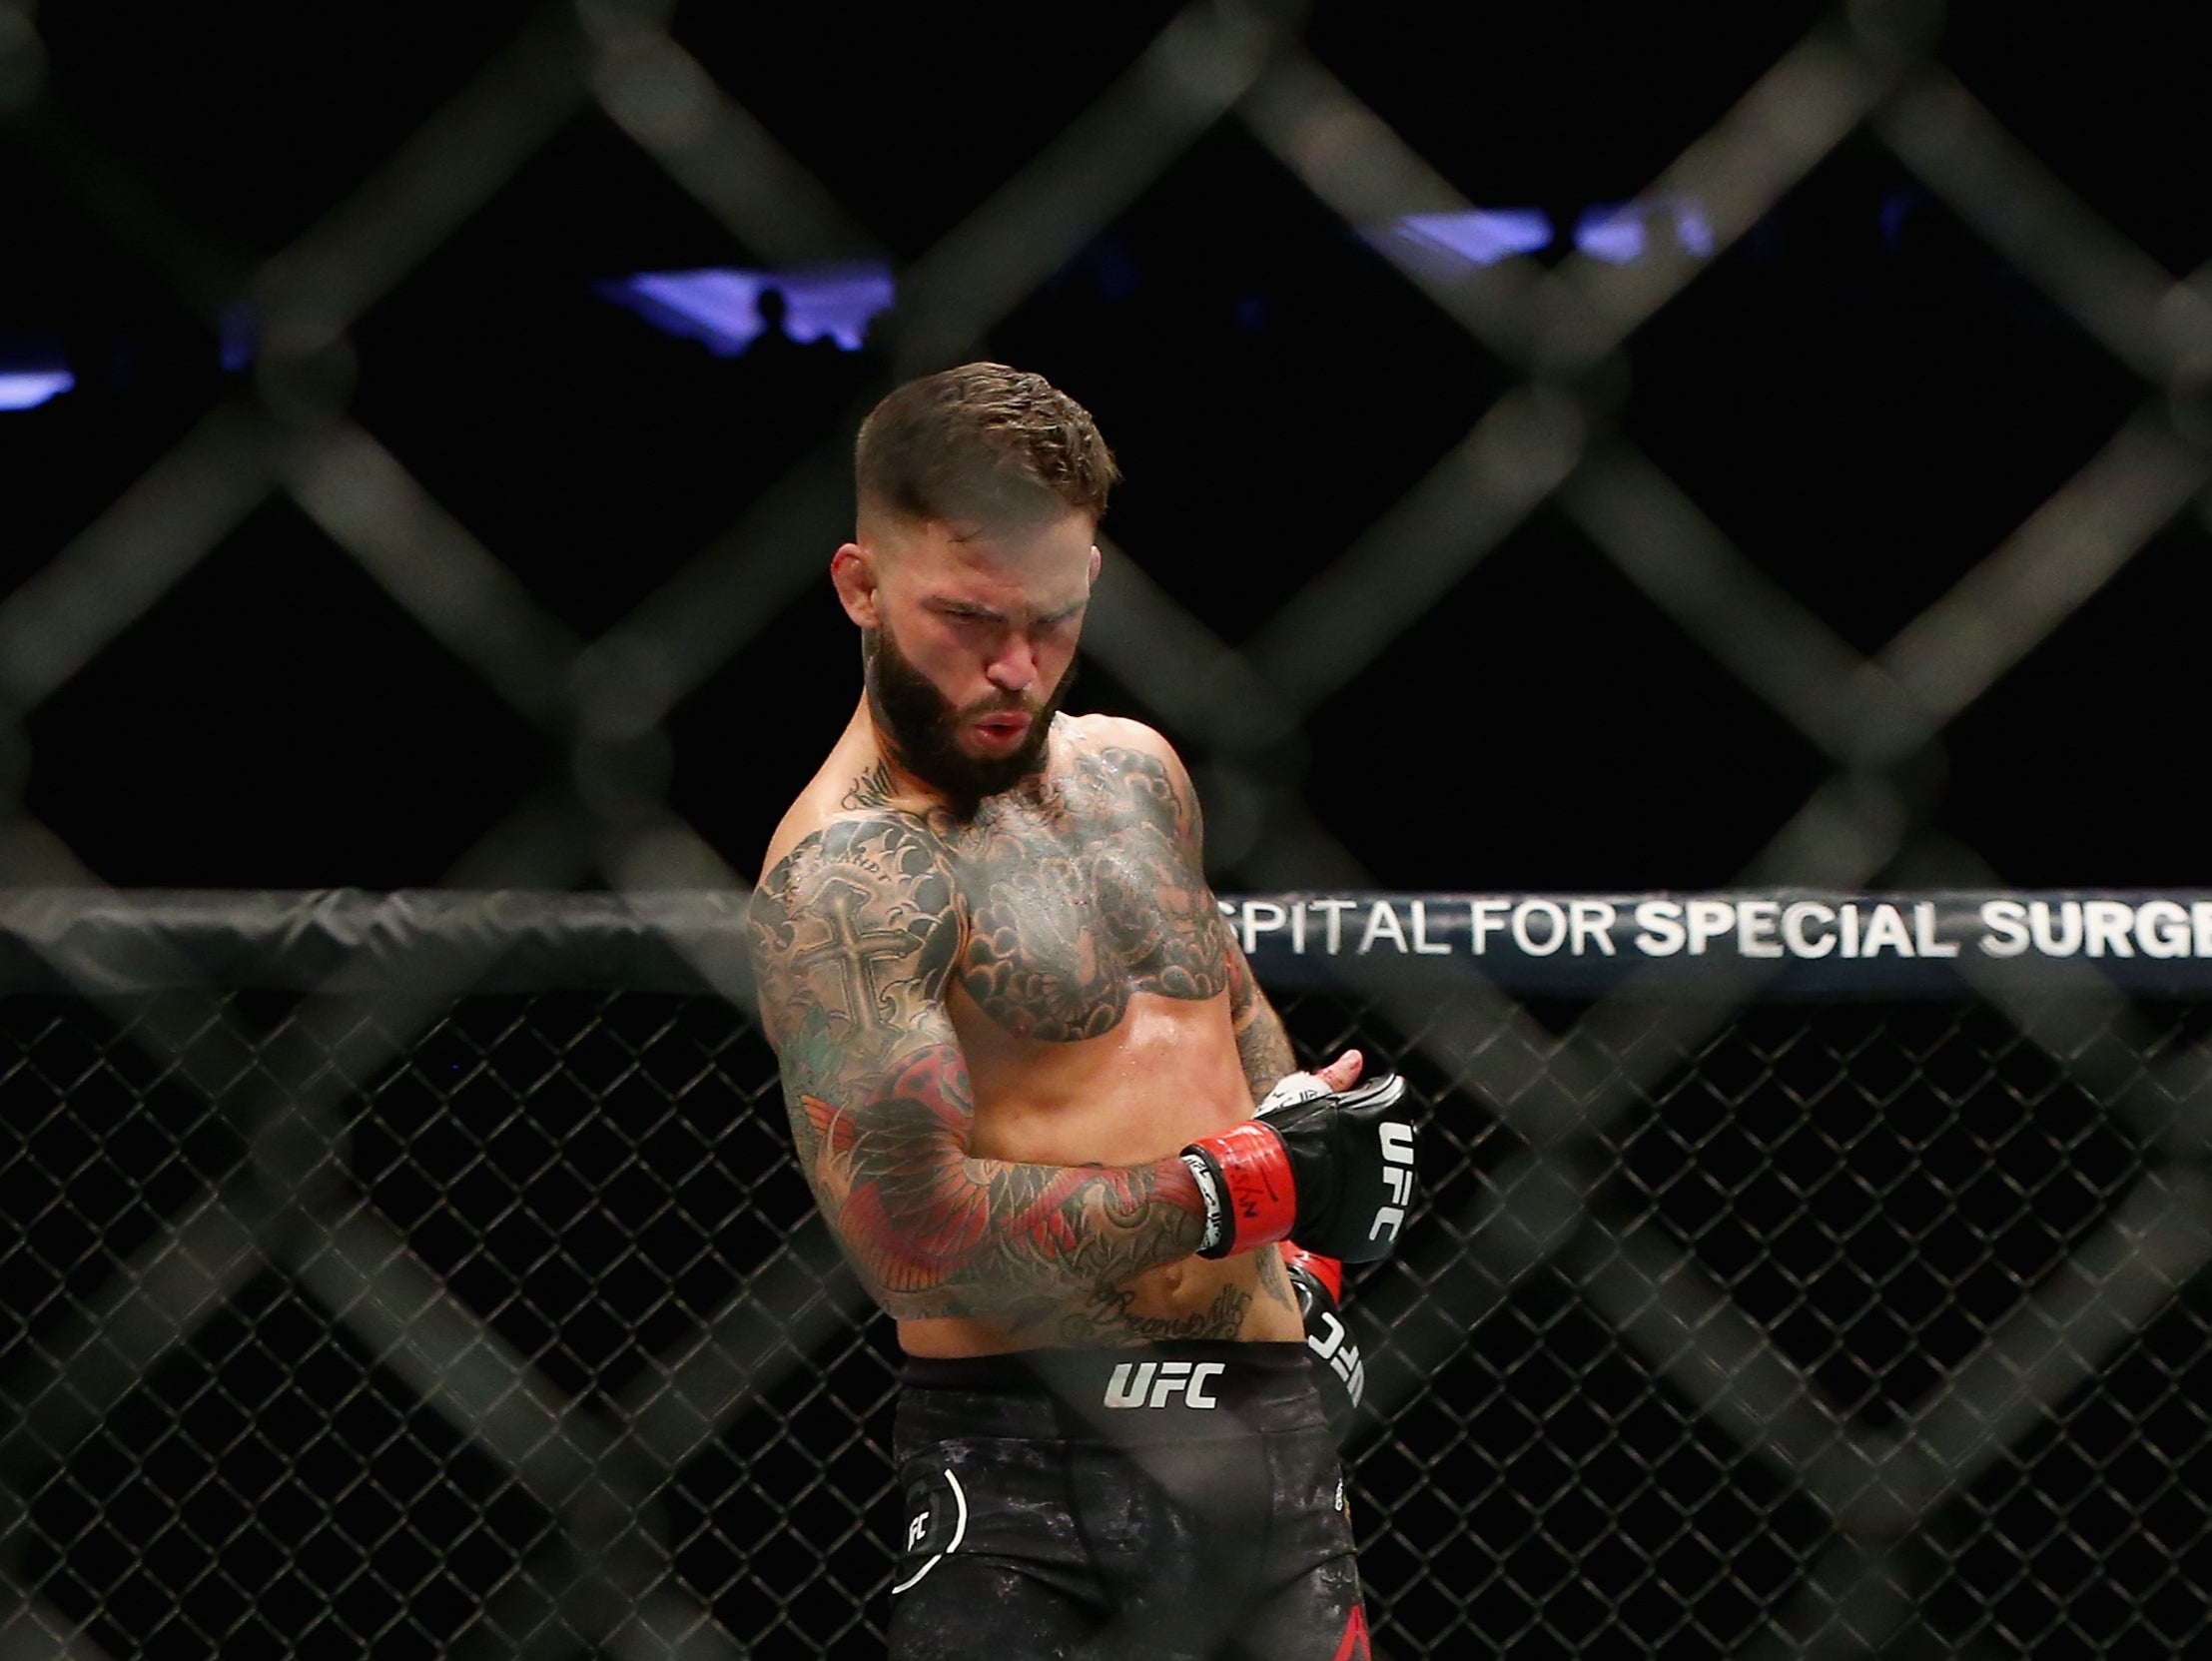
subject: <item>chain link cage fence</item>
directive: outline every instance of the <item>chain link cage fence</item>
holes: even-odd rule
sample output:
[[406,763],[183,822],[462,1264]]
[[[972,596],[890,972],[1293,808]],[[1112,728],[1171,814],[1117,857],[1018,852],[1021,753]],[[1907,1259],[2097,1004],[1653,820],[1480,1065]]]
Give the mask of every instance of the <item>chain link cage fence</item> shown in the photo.
[[[1407,1073],[1431,1127],[1426,1198],[1400,1256],[1353,1273],[1347,1307],[1369,1382],[1346,1455],[1378,1654],[2186,1654],[2208,1622],[2212,1192],[2202,1168],[2212,900],[1737,898],[1704,901],[1308,895],[1229,901],[1305,1058],[1357,1043]],[[897,1346],[826,1241],[785,1136],[774,1059],[731,981],[740,915],[726,894],[619,899],[443,896],[43,897],[8,909],[4,1281],[13,1335],[0,1355],[17,1651],[117,1655],[864,1655],[880,1649],[902,1513],[887,1454]],[[2132,997],[2083,969],[2089,940],[2124,956]]]
[[[1171,8],[988,189],[932,221],[821,167],[699,14],[637,0],[481,11],[481,63],[256,256],[119,160],[72,61],[70,10],[0,0],[0,133],[12,171],[70,199],[151,292],[241,353],[205,407],[92,462],[72,430],[15,476],[80,468],[101,499],[51,510],[0,598],[0,878],[7,886],[4,1543],[6,1655],[865,1655],[880,1641],[887,1351],[792,1174],[727,928],[747,881],[669,778],[686,705],[775,642],[837,528],[853,409],[827,396],[614,617],[588,617],[481,488],[394,434],[447,389],[363,380],[364,342],[588,121],[764,268],[889,259],[898,298],[879,335],[884,382],[989,352],[1104,228],[1148,204],[1221,133],[1267,157],[1300,208],[1354,232],[1483,377],[1479,414],[1372,503],[1353,489],[1257,618],[1190,602],[1164,544],[1121,547],[1085,633],[1087,659],[1178,739],[1208,799],[1209,847],[1236,907],[1303,1055],[1358,1037],[1412,1076],[1442,1145],[1419,1235],[1350,1287],[1373,1393],[1353,1439],[1362,1560],[1385,1654],[2185,1654],[2205,1636],[2203,1025],[2196,896],[2008,898],[1995,861],[1927,818],[1931,757],[2122,578],[2150,587],[2149,614],[2194,615],[2174,565],[2203,544],[2212,318],[2205,273],[2108,214],[1976,93],[1933,0],[1768,11],[1773,51],[1562,259],[1491,258],[1502,237],[1413,117],[1363,97],[1334,11],[1218,0]],[[1377,901],[1356,836],[1297,758],[1343,729],[1403,646],[1461,610],[1468,574],[1539,525],[1590,550],[1800,757],[1725,898],[1650,901],[1715,949],[1592,979],[1557,973],[1556,932],[1642,905],[1567,894],[1493,929],[1478,900]],[[1778,574],[1777,529],[1713,503],[1711,477],[1622,415],[1624,371],[1826,169],[1866,155],[1903,174],[2100,368],[2107,425],[2037,447],[1989,515],[1944,518],[1951,549],[1902,624],[1869,632]],[[468,701],[499,808],[440,844],[436,884],[398,896],[109,893],[113,824],[160,818],[126,790],[100,815],[42,813],[39,780],[101,771],[53,722],[233,548],[276,541],[329,554]],[[2033,977],[1910,899],[1851,898],[1875,882],[1999,896],[1995,941],[2025,940]],[[1381,904],[1395,936],[1313,978],[1279,934]],[[300,662],[260,629],[226,638],[266,692]],[[1807,982],[1850,922],[1874,975]],[[180,836],[207,792],[189,767],[164,786]],[[1962,952],[1934,987],[1898,967],[1954,940]],[[560,762],[550,785],[495,759],[528,743]],[[1468,962],[1523,928],[1516,971]],[[345,757],[348,791],[392,762]],[[163,713],[134,683],[132,732]],[[165,746],[217,770],[205,738]]]

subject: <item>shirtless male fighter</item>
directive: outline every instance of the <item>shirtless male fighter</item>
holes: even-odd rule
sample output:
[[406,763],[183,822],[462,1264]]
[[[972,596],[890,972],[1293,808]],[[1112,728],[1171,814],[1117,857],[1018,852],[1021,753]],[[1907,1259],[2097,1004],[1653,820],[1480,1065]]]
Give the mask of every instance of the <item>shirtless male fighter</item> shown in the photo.
[[1102,563],[1094,535],[1118,469],[1087,412],[1037,376],[974,363],[896,389],[863,422],[857,447],[858,527],[830,562],[836,594],[861,631],[866,685],[849,725],[775,832],[752,907],[750,939],[765,1027],[777,1052],[800,1165],[858,1276],[896,1321],[905,1361],[894,1441],[908,1506],[889,1625],[898,1661],[1096,1657],[1346,1661],[1369,1653],[1331,1417],[1361,1380],[1334,1303],[1339,1261],[1379,1258],[1393,1246],[1412,1195],[1414,1128],[1395,1077],[1362,1082],[1356,1050],[1303,1074],[1202,876],[1199,808],[1181,763],[1159,734],[1130,719],[1063,714],[1087,602]]

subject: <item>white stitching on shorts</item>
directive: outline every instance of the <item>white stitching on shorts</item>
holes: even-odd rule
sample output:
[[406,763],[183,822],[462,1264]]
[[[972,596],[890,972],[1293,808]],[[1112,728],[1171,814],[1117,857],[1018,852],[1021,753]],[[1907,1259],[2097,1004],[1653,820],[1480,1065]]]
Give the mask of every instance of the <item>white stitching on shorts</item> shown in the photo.
[[964,1536],[968,1512],[964,1492],[952,1470],[947,1468],[944,1474],[953,1491],[957,1506],[956,1525],[952,1539],[944,1550],[934,1555],[907,1579],[893,1586],[890,1591],[895,1595],[908,1589],[921,1580],[942,1558],[958,1548]]

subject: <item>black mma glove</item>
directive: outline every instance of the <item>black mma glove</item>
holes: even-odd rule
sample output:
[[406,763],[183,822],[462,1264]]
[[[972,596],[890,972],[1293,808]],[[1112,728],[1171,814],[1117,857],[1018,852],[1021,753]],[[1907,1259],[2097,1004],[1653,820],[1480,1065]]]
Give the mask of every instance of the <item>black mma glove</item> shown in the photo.
[[1342,1267],[1338,1262],[1287,1243],[1284,1248],[1285,1266],[1303,1316],[1306,1347],[1315,1361],[1321,1397],[1331,1429],[1340,1445],[1343,1441],[1364,1388],[1364,1368],[1357,1344],[1353,1341],[1341,1311]]
[[1181,1153],[1199,1186],[1206,1222],[1197,1254],[1214,1259],[1295,1236],[1307,1249],[1344,1261],[1374,1261],[1393,1250],[1413,1197],[1415,1130],[1411,1115],[1397,1111],[1405,1082],[1387,1073],[1337,1093],[1312,1073],[1295,1073],[1278,1082],[1248,1121],[1190,1144]]

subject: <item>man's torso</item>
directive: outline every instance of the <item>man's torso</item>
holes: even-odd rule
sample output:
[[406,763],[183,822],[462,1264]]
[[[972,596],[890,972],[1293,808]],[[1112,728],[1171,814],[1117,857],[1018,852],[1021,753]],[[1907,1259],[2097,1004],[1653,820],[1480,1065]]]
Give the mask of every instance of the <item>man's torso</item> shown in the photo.
[[[1230,939],[1196,861],[1195,807],[1176,788],[1164,758],[1129,737],[1143,732],[1127,723],[1062,717],[1044,779],[985,802],[965,821],[938,809],[915,815],[916,829],[941,844],[956,888],[960,940],[944,1000],[968,1065],[976,1105],[968,1152],[978,1158],[1051,1166],[1133,1165],[1171,1157],[1192,1140],[1248,1117],[1252,1105],[1229,1016]],[[1303,1325],[1272,1250],[1215,1261],[1189,1258],[1119,1282],[1102,1282],[1060,1306],[1005,1315],[905,1319],[901,1342],[916,1355],[962,1355],[1045,1346],[1095,1346],[1177,1339],[1296,1339]],[[898,810],[879,770],[847,766],[840,812]]]

